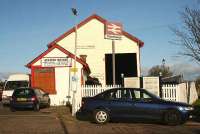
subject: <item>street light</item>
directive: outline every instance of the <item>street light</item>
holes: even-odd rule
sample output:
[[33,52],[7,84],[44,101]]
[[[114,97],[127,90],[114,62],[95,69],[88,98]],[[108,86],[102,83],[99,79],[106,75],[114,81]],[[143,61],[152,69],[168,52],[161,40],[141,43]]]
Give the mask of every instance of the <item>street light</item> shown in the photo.
[[122,85],[123,88],[124,86],[124,75],[125,74],[121,73]]
[[77,70],[76,66],[77,54],[77,30],[76,17],[78,16],[77,11],[75,8],[71,8],[71,10],[72,12],[75,17],[75,43],[74,54],[75,56],[74,61],[74,65],[73,69],[74,75],[72,79],[74,82],[75,80],[75,89],[73,89],[73,93],[72,104],[72,116],[74,116],[76,111],[75,106],[76,108],[75,92],[76,94],[77,88],[77,79],[78,81],[76,74]]
[[162,74],[163,76],[162,72],[159,72],[159,97],[162,98],[163,97],[162,94]]

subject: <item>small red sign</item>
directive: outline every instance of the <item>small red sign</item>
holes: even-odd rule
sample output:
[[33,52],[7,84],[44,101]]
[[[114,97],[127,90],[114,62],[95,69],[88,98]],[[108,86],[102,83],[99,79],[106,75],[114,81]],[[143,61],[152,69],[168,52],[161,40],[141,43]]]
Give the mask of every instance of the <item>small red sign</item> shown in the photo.
[[114,40],[117,39],[121,39],[122,33],[122,24],[117,22],[106,22],[105,29],[105,38]]

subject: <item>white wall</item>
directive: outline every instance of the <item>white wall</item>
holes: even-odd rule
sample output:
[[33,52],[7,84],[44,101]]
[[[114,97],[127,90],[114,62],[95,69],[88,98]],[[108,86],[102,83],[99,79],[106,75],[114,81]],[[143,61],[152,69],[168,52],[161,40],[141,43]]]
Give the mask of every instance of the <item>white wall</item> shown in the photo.
[[158,96],[159,96],[160,92],[159,93],[160,86],[159,81],[159,77],[143,77],[143,88],[146,89],[152,93]]
[[191,82],[190,87],[189,89],[188,87],[188,83],[182,83],[178,85],[178,91],[177,96],[178,94],[177,98],[178,96],[178,101],[187,103],[188,101],[188,95],[189,97],[189,104],[191,104],[195,102],[198,98],[198,96],[195,85],[195,82]]
[[124,78],[124,85],[125,87],[136,88],[140,88],[140,78],[138,77],[127,77],[129,78]]
[[[159,88],[160,90],[159,83],[159,77],[142,77],[143,81],[143,88],[156,95],[159,96]],[[140,88],[140,77],[126,77],[128,78],[124,78],[124,86],[127,87],[136,88]]]
[[[51,103],[51,105],[63,105],[68,101],[67,96],[71,96],[70,101],[71,103],[72,99],[72,89],[76,87],[74,86],[75,82],[72,82],[72,76],[75,74],[72,72],[70,72],[70,68],[72,67],[55,67],[55,82],[56,94],[54,95],[50,95]],[[58,49],[56,48],[54,49],[46,55],[43,57],[67,57],[67,55]],[[81,64],[77,62],[76,67],[78,68],[78,72],[76,73],[78,80],[78,86],[80,86],[81,82],[81,72],[82,66]],[[41,66],[41,59],[32,65],[35,66]],[[74,61],[72,58],[72,66],[73,68]]]
[[67,67],[58,67],[60,68],[55,68],[55,78],[56,84],[55,82],[56,89],[56,93],[57,91],[56,95],[52,95],[50,96],[51,98],[51,105],[60,105],[65,104],[66,100],[67,100],[66,96],[68,95],[69,85],[69,76],[70,78],[68,71],[69,73],[69,68]]
[[[104,24],[99,21],[95,19],[94,19],[89,22],[80,28],[78,30],[78,47],[82,46],[82,48],[88,46],[90,46],[86,49],[79,49],[77,50],[77,54],[79,55],[83,54],[88,56],[87,59],[87,63],[89,64],[91,71],[91,76],[98,77],[101,82],[101,83],[105,84],[105,54],[111,54],[112,52],[112,41],[110,40],[104,39]],[[139,51],[139,47],[136,42],[134,42],[126,37],[122,35],[122,40],[119,40],[115,42],[116,49],[116,53],[137,53],[138,74],[140,77],[140,64]],[[74,52],[74,33],[72,33],[57,43],[59,45],[63,47],[72,53]]]

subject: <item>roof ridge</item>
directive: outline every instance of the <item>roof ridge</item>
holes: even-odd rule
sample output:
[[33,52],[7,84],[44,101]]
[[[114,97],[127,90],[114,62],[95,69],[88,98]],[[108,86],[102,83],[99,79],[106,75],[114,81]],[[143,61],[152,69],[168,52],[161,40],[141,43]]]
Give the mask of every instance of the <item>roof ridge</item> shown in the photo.
[[[95,19],[99,20],[101,22],[105,25],[105,24],[107,20],[100,16],[96,14],[92,14],[92,15],[88,17],[84,20],[82,21],[78,24],[77,25],[77,29],[78,29],[82,26],[89,22],[90,20]],[[69,35],[70,34],[74,32],[75,32],[75,27],[73,27],[67,31],[66,32],[62,34],[47,45],[48,47],[52,47],[52,45],[56,44],[58,42]],[[144,44],[144,42],[139,39],[136,37],[135,37],[127,32],[123,30],[123,32],[122,30],[123,35],[132,40],[138,43],[141,48]]]

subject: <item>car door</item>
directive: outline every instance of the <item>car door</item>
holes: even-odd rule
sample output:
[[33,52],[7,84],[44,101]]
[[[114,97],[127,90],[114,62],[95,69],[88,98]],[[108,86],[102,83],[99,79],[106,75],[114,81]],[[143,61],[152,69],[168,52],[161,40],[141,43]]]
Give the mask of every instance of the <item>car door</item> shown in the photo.
[[160,119],[161,117],[162,112],[161,112],[162,110],[161,109],[159,100],[155,98],[143,90],[136,89],[131,91],[133,93],[131,93],[133,97],[133,104],[131,109],[132,113],[132,117],[137,118],[154,119]]
[[131,96],[129,95],[131,95],[129,90],[124,88],[119,88],[118,90],[117,88],[113,94],[113,97],[109,100],[112,117],[117,118],[129,118],[131,113],[130,110],[130,109],[132,106],[132,102],[130,98]]

